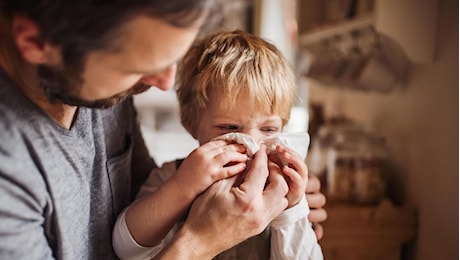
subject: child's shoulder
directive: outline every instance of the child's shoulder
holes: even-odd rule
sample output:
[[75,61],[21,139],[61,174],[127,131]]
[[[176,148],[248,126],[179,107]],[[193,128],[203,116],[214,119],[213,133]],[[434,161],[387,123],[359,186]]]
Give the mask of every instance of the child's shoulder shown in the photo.
[[176,159],[176,160],[165,162],[158,168],[152,170],[151,174],[168,176],[167,177],[167,178],[171,177],[171,175],[175,173],[180,166],[184,159]]
[[147,179],[141,187],[139,192],[137,196],[137,199],[144,197],[153,192],[163,185],[170,178],[176,173],[178,166],[176,160],[173,161],[165,162],[161,167],[155,168],[151,171]]

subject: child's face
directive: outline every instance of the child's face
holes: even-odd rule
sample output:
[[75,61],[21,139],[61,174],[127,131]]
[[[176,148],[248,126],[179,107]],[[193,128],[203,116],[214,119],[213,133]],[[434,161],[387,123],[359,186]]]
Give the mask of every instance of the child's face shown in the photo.
[[235,132],[249,134],[257,141],[267,136],[281,132],[283,126],[281,116],[265,113],[255,108],[252,102],[244,95],[239,96],[236,107],[229,109],[224,109],[220,106],[219,106],[221,99],[220,95],[211,95],[210,101],[207,107],[204,111],[201,117],[196,134],[196,138],[201,145],[216,137],[226,133]]

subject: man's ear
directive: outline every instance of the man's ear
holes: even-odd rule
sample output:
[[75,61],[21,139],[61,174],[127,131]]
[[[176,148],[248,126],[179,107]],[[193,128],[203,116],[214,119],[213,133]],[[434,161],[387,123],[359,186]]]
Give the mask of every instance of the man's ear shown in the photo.
[[47,56],[45,51],[45,47],[43,43],[40,38],[40,29],[37,23],[26,17],[22,16],[14,16],[12,23],[12,32],[13,38],[24,60],[32,64],[42,64],[47,62]]
[[196,140],[198,140],[198,138],[195,128],[193,131],[189,131],[190,135]]

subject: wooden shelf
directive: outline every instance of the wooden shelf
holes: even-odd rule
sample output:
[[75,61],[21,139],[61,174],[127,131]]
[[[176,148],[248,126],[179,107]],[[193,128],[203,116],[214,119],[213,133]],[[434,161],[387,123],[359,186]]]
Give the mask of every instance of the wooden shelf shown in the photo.
[[338,259],[342,260],[355,259],[372,259],[399,260],[401,256],[401,250],[403,245],[415,239],[417,227],[417,221],[416,212],[413,208],[407,207],[395,207],[388,201],[383,201],[378,207],[364,207],[341,205],[340,204],[327,206],[328,218],[324,223],[324,237],[319,242],[322,248],[325,259],[331,260]]
[[301,45],[305,46],[311,44],[320,42],[325,39],[331,38],[332,37],[350,32],[356,30],[361,30],[373,25],[374,21],[374,16],[372,15],[365,16],[346,21],[343,21],[339,23],[321,26],[310,31],[305,33],[301,34],[299,40]]

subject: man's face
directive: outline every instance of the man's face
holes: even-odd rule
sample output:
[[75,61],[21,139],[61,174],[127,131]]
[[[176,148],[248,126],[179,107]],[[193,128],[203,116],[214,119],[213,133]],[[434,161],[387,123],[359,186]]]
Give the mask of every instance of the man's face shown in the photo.
[[107,107],[115,104],[130,95],[143,92],[151,86],[155,86],[162,90],[169,90],[174,84],[176,68],[176,63],[185,53],[195,38],[199,30],[199,23],[186,28],[178,28],[159,20],[144,16],[140,16],[132,20],[122,29],[121,38],[116,40],[122,44],[120,50],[115,53],[100,51],[90,52],[86,58],[82,75],[71,75],[61,68],[57,69],[47,66],[39,66],[38,71],[42,85],[50,100],[59,101],[71,105],[93,107]]

